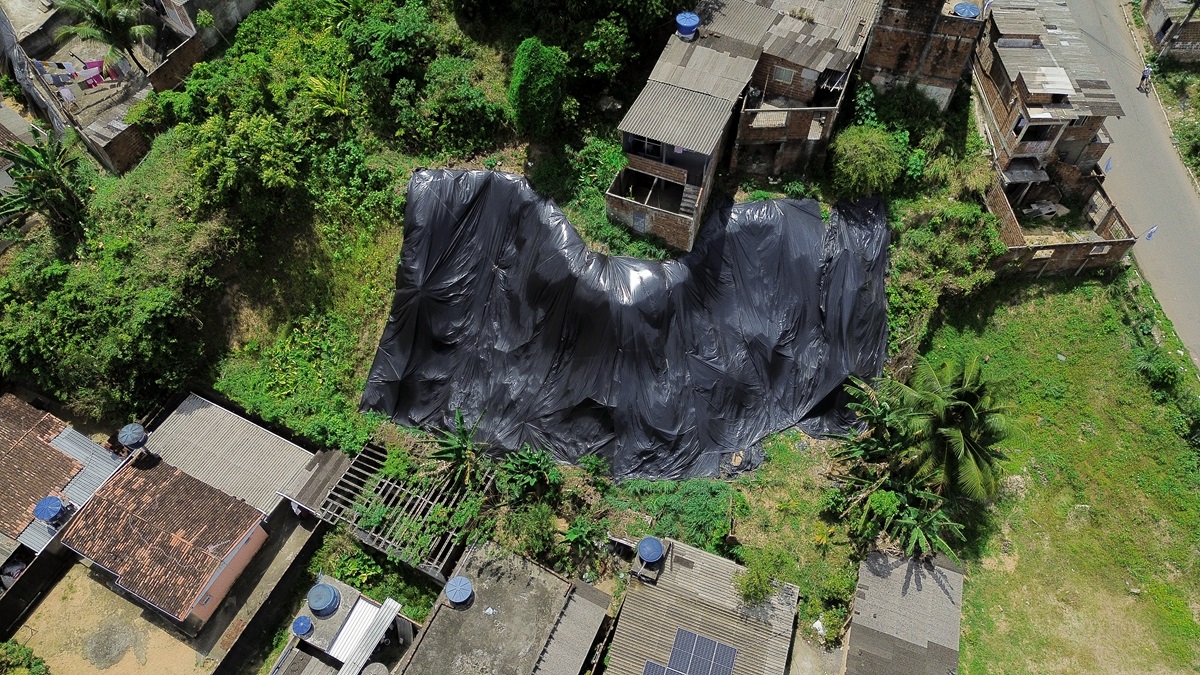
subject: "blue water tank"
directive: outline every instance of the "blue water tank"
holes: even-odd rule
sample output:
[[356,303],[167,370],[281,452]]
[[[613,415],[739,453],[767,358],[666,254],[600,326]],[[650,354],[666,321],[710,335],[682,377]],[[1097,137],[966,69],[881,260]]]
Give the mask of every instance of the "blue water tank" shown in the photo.
[[469,600],[473,592],[473,586],[469,579],[463,576],[455,576],[448,581],[445,590],[447,598],[454,604],[463,604]]
[[121,428],[118,433],[118,442],[122,445],[132,450],[140,449],[145,443],[147,439],[147,435],[143,426],[137,423],[131,423]]
[[970,2],[960,2],[955,4],[953,10],[954,14],[960,17],[971,19],[978,18],[981,13],[980,7]]
[[334,587],[325,583],[317,583],[307,594],[308,605],[313,614],[319,618],[329,617],[337,611],[340,601],[340,595]]
[[48,496],[41,499],[35,506],[33,514],[35,518],[41,521],[52,524],[62,513],[64,509],[64,504],[60,498],[53,496]]
[[680,37],[687,41],[694,39],[701,21],[700,17],[696,14],[692,12],[684,12],[676,15],[677,32]]
[[300,637],[304,637],[312,633],[313,627],[312,620],[306,616],[300,616],[293,621],[292,630],[294,634]]
[[658,538],[648,536],[639,541],[637,547],[638,556],[644,563],[651,564],[658,562],[663,557],[663,548],[662,543]]

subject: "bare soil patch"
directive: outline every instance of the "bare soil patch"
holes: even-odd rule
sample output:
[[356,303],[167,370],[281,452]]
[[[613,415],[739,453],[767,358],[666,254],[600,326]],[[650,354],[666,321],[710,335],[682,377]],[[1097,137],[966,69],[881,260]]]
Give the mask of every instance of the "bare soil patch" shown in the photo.
[[204,660],[180,634],[169,630],[142,608],[109,589],[82,565],[75,565],[41,602],[17,633],[17,638],[45,660],[52,672],[74,675],[101,673],[105,675],[196,675],[210,673],[216,664]]

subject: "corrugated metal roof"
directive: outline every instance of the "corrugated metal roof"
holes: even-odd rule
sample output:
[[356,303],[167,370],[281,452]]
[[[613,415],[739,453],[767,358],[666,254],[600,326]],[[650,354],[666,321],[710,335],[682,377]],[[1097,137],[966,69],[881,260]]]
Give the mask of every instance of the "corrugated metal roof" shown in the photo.
[[[1124,112],[1093,55],[1072,13],[1066,5],[1055,0],[995,0],[990,16],[1002,39],[1011,35],[1028,36],[1036,33],[1039,44],[995,46],[995,51],[1012,81],[1020,74],[1032,92],[1067,93],[1067,102],[1047,105],[1029,104],[1031,114],[1036,109],[1040,116],[1056,119],[1073,119],[1085,116],[1122,116]],[[1069,80],[1070,92],[1057,78],[1053,91],[1046,89],[1048,73],[1065,74]]]
[[149,437],[145,447],[190,475],[232,496],[242,499],[263,513],[270,513],[282,498],[277,492],[299,480],[298,474],[306,472],[313,454],[235,413],[192,393],[179,406]]
[[883,672],[932,673],[952,672],[957,668],[960,631],[963,576],[960,571],[907,558],[898,558],[872,551],[860,565],[857,594],[847,646],[847,675],[863,675]]
[[349,652],[344,660],[336,656],[339,660],[343,660],[343,667],[338,671],[339,675],[358,675],[365,666],[389,627],[395,619],[401,608],[400,603],[389,597],[374,613],[370,621],[363,629],[356,643]]
[[757,64],[757,54],[750,56],[733,54],[708,47],[703,40],[689,43],[678,40],[671,40],[650,75],[650,80],[678,86],[693,91],[706,94],[729,101],[731,105],[738,99],[752,75]]
[[81,463],[83,468],[64,488],[64,493],[76,507],[80,507],[119,469],[126,459],[110,452],[81,433],[72,428],[68,427],[50,444]]
[[703,154],[712,154],[725,130],[733,111],[731,101],[655,81],[649,81],[632,105],[618,127],[621,131],[653,139]]
[[356,647],[369,626],[374,620],[380,606],[363,597],[359,597],[327,651],[331,656],[344,663]]
[[581,672],[607,612],[609,596],[587,586],[591,592],[572,592],[567,604],[552,632],[548,643],[533,671],[534,675],[557,675]]
[[706,4],[702,2],[698,12],[702,19],[703,31],[715,33],[746,43],[754,45],[760,44],[767,31],[782,15],[775,9],[743,0],[727,0],[726,2]]
[[662,572],[654,585],[630,580],[608,656],[609,665],[606,671],[609,675],[642,675],[647,660],[665,664],[669,659],[677,630],[683,628],[725,643],[738,649],[732,675],[784,675],[792,640],[795,611],[798,601],[798,588],[784,584],[771,599],[755,607],[745,607],[733,583],[734,577],[745,568],[731,561],[675,541],[667,540],[671,548]]

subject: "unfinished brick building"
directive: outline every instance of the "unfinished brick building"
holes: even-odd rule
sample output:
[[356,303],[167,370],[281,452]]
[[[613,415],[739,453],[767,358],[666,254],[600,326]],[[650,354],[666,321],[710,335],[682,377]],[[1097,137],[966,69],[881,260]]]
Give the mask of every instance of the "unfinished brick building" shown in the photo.
[[947,108],[964,74],[970,70],[972,57],[982,33],[984,24],[980,7],[968,2],[945,2],[941,0],[886,0],[863,55],[861,78],[886,91],[896,86],[913,83],[943,110]]
[[1129,228],[1101,187],[1103,176],[1099,163],[1111,141],[1104,128],[1105,117],[1123,115],[1122,109],[1090,51],[1068,7],[1053,0],[1005,0],[992,6],[985,22],[984,35],[976,51],[974,73],[984,128],[992,146],[999,178],[988,195],[988,206],[1001,219],[1003,237],[1011,252],[999,262],[1022,271],[1066,272],[1107,265],[1121,258],[1135,241]]
[[693,17],[682,20],[679,33],[670,39],[643,90],[618,127],[629,165],[617,175],[606,196],[608,216],[640,232],[656,235],[675,248],[690,251],[711,192],[717,168],[731,146],[730,168],[753,173],[776,175],[823,159],[855,63],[879,12],[880,0],[730,0],[702,3]]
[[1149,34],[1155,49],[1161,49],[1166,38],[1171,35],[1170,56],[1178,60],[1191,62],[1200,61],[1200,13],[1184,23],[1193,4],[1192,0],[1146,0],[1142,5],[1142,11]]

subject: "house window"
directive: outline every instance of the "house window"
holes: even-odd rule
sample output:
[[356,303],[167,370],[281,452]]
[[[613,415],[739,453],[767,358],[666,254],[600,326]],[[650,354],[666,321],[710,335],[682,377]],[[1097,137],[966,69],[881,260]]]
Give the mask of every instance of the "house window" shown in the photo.
[[1081,126],[1087,123],[1089,117],[1080,117],[1070,120],[1069,126]]
[[630,135],[630,152],[639,155],[659,160],[662,160],[662,143],[656,140],[641,136]]
[[1089,254],[1093,256],[1106,254],[1111,250],[1111,245],[1095,245],[1091,250]]
[[795,73],[795,71],[787,68],[776,66],[774,69],[774,80],[781,83],[789,85],[792,84]]
[[1060,127],[1057,125],[1031,125],[1025,132],[1023,139],[1024,142],[1037,142],[1053,140],[1057,133]]

